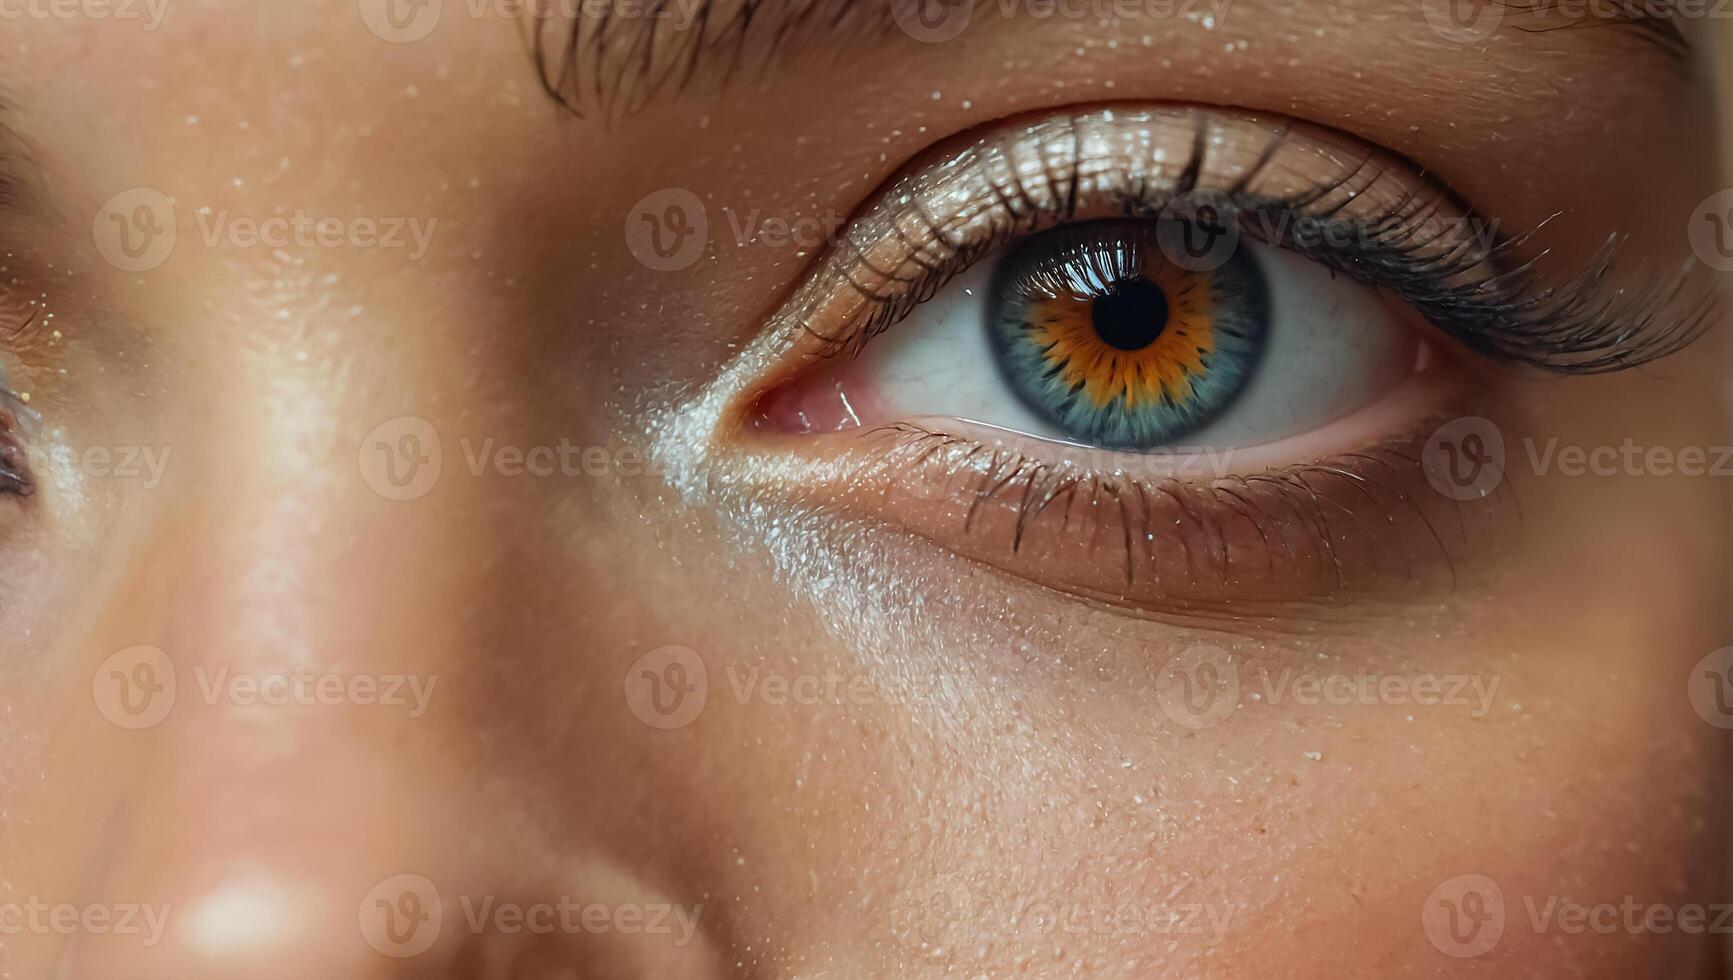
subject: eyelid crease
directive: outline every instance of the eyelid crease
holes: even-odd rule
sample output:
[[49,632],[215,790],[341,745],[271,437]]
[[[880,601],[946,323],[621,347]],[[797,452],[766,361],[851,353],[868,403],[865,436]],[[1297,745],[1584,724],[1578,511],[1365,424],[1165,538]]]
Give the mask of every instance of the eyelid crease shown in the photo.
[[1367,285],[1389,289],[1466,347],[1487,357],[1557,372],[1579,374],[1621,370],[1676,352],[1710,326],[1718,309],[1715,290],[1692,288],[1703,267],[1685,264],[1676,275],[1646,286],[1614,288],[1609,274],[1625,240],[1614,235],[1576,272],[1554,281],[1541,266],[1549,251],[1534,246],[1546,224],[1507,237],[1417,168],[1393,154],[1322,127],[1278,117],[1193,106],[1107,107],[1071,111],[1024,124],[1002,123],[967,145],[929,151],[867,205],[781,314],[791,346],[809,345],[819,357],[857,351],[960,273],[1018,237],[1081,217],[1195,218],[1204,203],[1252,237],[1298,252]]

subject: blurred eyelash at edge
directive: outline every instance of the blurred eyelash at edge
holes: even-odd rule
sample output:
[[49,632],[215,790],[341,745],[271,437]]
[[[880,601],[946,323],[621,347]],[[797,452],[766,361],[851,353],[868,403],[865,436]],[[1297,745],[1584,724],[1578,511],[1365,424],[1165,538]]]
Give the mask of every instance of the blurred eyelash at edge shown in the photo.
[[[1488,357],[1560,373],[1589,374],[1623,370],[1667,356],[1687,346],[1711,324],[1719,311],[1715,290],[1691,285],[1703,268],[1688,260],[1677,272],[1636,288],[1612,288],[1609,274],[1627,239],[1611,235],[1575,272],[1555,284],[1542,285],[1541,265],[1552,253],[1545,248],[1520,256],[1558,213],[1518,236],[1464,230],[1496,231],[1421,172],[1385,151],[1361,144],[1359,162],[1293,193],[1274,195],[1252,191],[1288,143],[1292,122],[1281,121],[1254,162],[1230,182],[1211,186],[1212,128],[1229,114],[1190,109],[1190,155],[1169,187],[1153,187],[1143,178],[1093,204],[1124,217],[1198,222],[1207,204],[1216,223],[1234,225],[1247,237],[1296,252],[1361,283],[1390,291],[1464,346]],[[947,281],[1018,237],[1075,219],[1086,206],[1083,148],[1078,116],[1052,121],[1061,129],[1043,159],[1037,187],[1003,159],[996,175],[988,173],[991,147],[977,144],[974,164],[994,200],[991,231],[960,236],[912,195],[890,223],[899,254],[883,259],[884,242],[857,233],[863,225],[851,224],[837,245],[838,274],[869,302],[839,329],[824,331],[802,324],[823,342],[825,356],[856,350],[937,292]],[[1398,167],[1412,171],[1411,188],[1367,214],[1346,215],[1381,179]]]

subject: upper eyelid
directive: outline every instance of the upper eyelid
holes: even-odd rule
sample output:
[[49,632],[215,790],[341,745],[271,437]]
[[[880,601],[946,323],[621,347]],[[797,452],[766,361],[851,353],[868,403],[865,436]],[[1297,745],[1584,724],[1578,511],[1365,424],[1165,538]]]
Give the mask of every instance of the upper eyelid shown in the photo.
[[[1193,156],[1212,114],[1196,108],[1165,110],[1150,116],[1150,129],[1124,135],[1144,141],[1150,163],[1138,174],[1101,142],[1099,131],[1087,133],[1075,110],[1040,121],[1019,134],[996,134],[959,150],[928,152],[863,209],[862,217],[847,223],[847,233],[820,267],[819,281],[827,276],[862,286],[861,277],[877,277],[892,285],[906,266],[950,259],[957,250],[991,252],[1004,236],[1028,230],[1029,221],[1070,219],[1076,201],[1148,193],[1150,183],[1166,180],[1179,193],[1189,188],[1204,172]],[[1210,169],[1211,178],[1231,184],[1244,174]],[[1103,121],[1111,125],[1120,118],[1103,109]],[[1120,112],[1125,121],[1140,118],[1134,109]],[[1161,127],[1170,131],[1165,141],[1156,131]],[[1039,137],[1018,139],[1040,130]],[[985,222],[989,229],[970,229]]]
[[1484,355],[1555,371],[1581,373],[1621,369],[1674,352],[1706,329],[1717,311],[1712,290],[1687,290],[1699,269],[1687,267],[1669,281],[1618,289],[1606,276],[1618,249],[1609,243],[1580,268],[1547,281],[1536,254],[1519,255],[1532,233],[1504,236],[1494,226],[1462,224],[1475,214],[1401,157],[1322,127],[1263,115],[1200,107],[1072,109],[1020,127],[1005,123],[967,147],[929,151],[869,203],[782,316],[826,353],[854,349],[936,291],[952,275],[1039,223],[1067,220],[1074,201],[1145,202],[1133,214],[1150,217],[1167,201],[1196,187],[1239,191],[1245,207],[1281,208],[1371,232],[1363,249],[1295,249],[1363,282],[1395,290],[1441,328]]
[[[871,311],[877,322],[836,329],[813,327],[815,321],[844,322],[851,313],[835,309],[860,298],[836,294],[845,284],[870,297],[874,278],[902,305],[914,305],[926,296],[898,291],[941,263],[952,262],[952,274],[1038,224],[1070,220],[1075,202],[1149,200],[1152,208],[1196,188],[1242,188],[1260,172],[1271,181],[1263,190],[1316,191],[1321,180],[1370,176],[1354,190],[1359,207],[1393,206],[1427,187],[1416,170],[1355,139],[1313,125],[1251,113],[1235,114],[1204,107],[1169,106],[1150,109],[1111,107],[1062,111],[1025,126],[999,123],[993,133],[958,149],[939,148],[921,156],[864,207],[786,314],[802,330],[833,346],[856,346],[907,310],[882,308]],[[1294,155],[1327,157],[1330,177],[1283,177],[1279,151],[1285,148]],[[1230,131],[1257,135],[1261,146],[1227,141]],[[1126,216],[1118,210],[1100,216]]]

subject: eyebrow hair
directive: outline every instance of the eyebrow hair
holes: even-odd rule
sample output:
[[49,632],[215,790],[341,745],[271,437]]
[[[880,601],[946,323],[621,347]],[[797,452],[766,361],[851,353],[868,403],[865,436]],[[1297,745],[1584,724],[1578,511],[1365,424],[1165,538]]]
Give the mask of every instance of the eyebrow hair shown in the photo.
[[[1682,67],[1688,63],[1690,46],[1673,15],[1679,0],[1600,0],[1617,6],[1614,16],[1597,20],[1593,18],[1544,27],[1518,27],[1527,33],[1544,34],[1561,30],[1624,29],[1652,45]],[[1545,16],[1550,12],[1573,4],[1574,0],[1534,0],[1528,4],[1513,0],[1503,5],[1521,9],[1528,14]]]
[[6,92],[0,87],[0,211],[16,214],[34,213],[42,204],[36,189],[41,185],[32,178],[36,171],[36,163],[30,144],[8,121],[13,112],[13,102]]
[[[707,56],[723,52],[722,84],[732,79],[755,29],[772,29],[765,52],[767,62],[813,20],[826,14],[832,32],[841,32],[858,23],[861,11],[882,10],[885,27],[892,23],[888,13],[895,0],[609,0],[597,16],[574,16],[561,44],[548,45],[545,38],[562,26],[555,18],[543,18],[531,28],[532,55],[545,91],[560,104],[580,116],[586,103],[595,103],[605,117],[634,110],[670,87],[678,92],[694,81]],[[658,30],[677,14],[686,18],[686,26]],[[623,6],[637,13],[623,18],[616,9]],[[626,23],[618,31],[610,28],[624,19]]]
[[[527,39],[536,70],[546,93],[559,105],[581,117],[591,105],[607,120],[629,115],[659,95],[686,89],[709,61],[720,61],[720,84],[724,87],[737,75],[750,44],[762,47],[760,63],[766,67],[805,30],[821,24],[827,36],[884,33],[894,30],[897,12],[915,9],[930,0],[604,0],[597,13],[586,6],[566,24],[563,17],[532,15]],[[1534,35],[1597,29],[1631,35],[1683,74],[1691,72],[1690,47],[1674,17],[1683,0],[1481,0],[1540,22],[1555,16],[1572,17],[1567,11],[1591,6],[1593,13],[1558,23],[1531,25],[1505,23],[1501,28]],[[994,0],[945,0],[975,9]],[[1204,0],[1174,0],[1178,3],[1200,3]]]

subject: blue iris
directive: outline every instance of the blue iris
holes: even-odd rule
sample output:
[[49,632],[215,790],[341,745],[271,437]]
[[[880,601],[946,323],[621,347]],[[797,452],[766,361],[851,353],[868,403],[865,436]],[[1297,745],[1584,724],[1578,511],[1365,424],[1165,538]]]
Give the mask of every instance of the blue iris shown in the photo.
[[[1204,272],[1186,271],[1164,257],[1153,220],[1113,220],[1068,225],[1030,236],[1013,248],[997,267],[988,303],[987,326],[1001,374],[1022,402],[1071,440],[1104,448],[1145,450],[1167,445],[1215,419],[1244,390],[1260,360],[1270,320],[1267,283],[1246,247],[1238,244],[1219,266]],[[1119,376],[1136,364],[1147,378],[1158,364],[1163,374],[1182,376],[1188,384],[1177,392],[1164,388],[1131,404],[1119,393],[1100,404],[1085,388]],[[1197,334],[1205,330],[1212,344],[1200,346]]]

